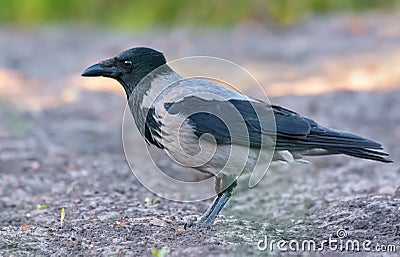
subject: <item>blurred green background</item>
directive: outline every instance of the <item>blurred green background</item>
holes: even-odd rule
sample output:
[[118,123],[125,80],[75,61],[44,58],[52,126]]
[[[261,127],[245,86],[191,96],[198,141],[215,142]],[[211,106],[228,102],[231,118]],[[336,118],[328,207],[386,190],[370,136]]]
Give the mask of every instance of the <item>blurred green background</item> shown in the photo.
[[276,24],[285,26],[289,26],[311,15],[316,15],[334,12],[359,12],[375,10],[388,11],[399,10],[400,0],[265,0],[253,0],[249,1],[235,0],[222,0],[218,1],[212,0],[195,1],[177,0],[162,1],[146,0],[117,0],[113,1],[105,0],[67,0],[63,1],[53,0],[1,0],[0,5],[0,22],[4,23],[17,24],[23,26],[34,26],[49,23],[63,23],[68,22],[100,26],[116,26],[122,28],[146,29],[151,26],[228,26],[247,21]]

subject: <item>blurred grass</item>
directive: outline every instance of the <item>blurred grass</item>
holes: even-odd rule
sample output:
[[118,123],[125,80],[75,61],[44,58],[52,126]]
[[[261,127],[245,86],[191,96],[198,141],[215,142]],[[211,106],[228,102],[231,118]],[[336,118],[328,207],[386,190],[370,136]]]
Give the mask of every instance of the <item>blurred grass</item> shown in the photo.
[[398,9],[400,5],[400,0],[264,0],[252,0],[248,1],[236,0],[209,0],[197,1],[175,0],[164,1],[146,0],[117,0],[113,1],[105,0],[67,0],[63,1],[55,0],[0,0],[0,22],[29,26],[34,26],[46,23],[61,23],[66,22],[83,23],[100,26],[115,26],[123,28],[130,28],[143,29],[153,26],[220,26],[228,26],[244,21],[254,21],[264,23],[269,22],[284,25],[292,25],[308,15],[319,14],[324,14],[332,12],[358,12],[377,9],[387,11]]

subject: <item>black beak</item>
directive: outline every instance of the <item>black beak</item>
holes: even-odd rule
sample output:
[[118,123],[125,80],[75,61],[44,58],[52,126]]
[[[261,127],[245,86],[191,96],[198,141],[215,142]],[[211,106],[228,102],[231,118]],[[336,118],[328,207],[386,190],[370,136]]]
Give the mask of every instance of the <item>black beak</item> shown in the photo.
[[85,69],[81,75],[81,76],[88,77],[96,77],[100,76],[114,78],[116,77],[118,72],[116,67],[109,65],[107,65],[106,61],[104,61],[97,64],[95,64]]

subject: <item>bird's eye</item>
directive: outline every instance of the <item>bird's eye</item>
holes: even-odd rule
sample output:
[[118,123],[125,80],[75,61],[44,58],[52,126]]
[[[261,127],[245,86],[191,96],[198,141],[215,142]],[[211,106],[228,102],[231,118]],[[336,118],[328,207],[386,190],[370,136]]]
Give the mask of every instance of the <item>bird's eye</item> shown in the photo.
[[124,60],[123,63],[125,67],[129,67],[132,66],[132,61],[128,60]]

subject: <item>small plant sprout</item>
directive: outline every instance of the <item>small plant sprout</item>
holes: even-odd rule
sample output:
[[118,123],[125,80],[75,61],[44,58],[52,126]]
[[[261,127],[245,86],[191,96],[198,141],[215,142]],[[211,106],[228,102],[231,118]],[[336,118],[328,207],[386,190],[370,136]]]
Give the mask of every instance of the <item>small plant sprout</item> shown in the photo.
[[36,208],[38,209],[36,210],[40,210],[45,209],[48,207],[44,204],[37,204]]
[[60,228],[62,229],[63,228],[63,224],[65,216],[65,211],[64,206],[61,210],[60,223]]
[[159,204],[160,198],[157,197],[152,200],[151,199],[150,197],[146,197],[145,200],[146,203],[149,204],[156,205],[158,202]]
[[167,254],[165,253],[168,253],[168,247],[164,246],[160,249],[159,250],[153,247],[151,248],[151,252],[153,256],[158,257],[163,257]]
[[119,220],[114,223],[113,226],[116,227],[126,228],[129,233],[129,230],[128,225],[126,225],[122,216],[121,216]]

